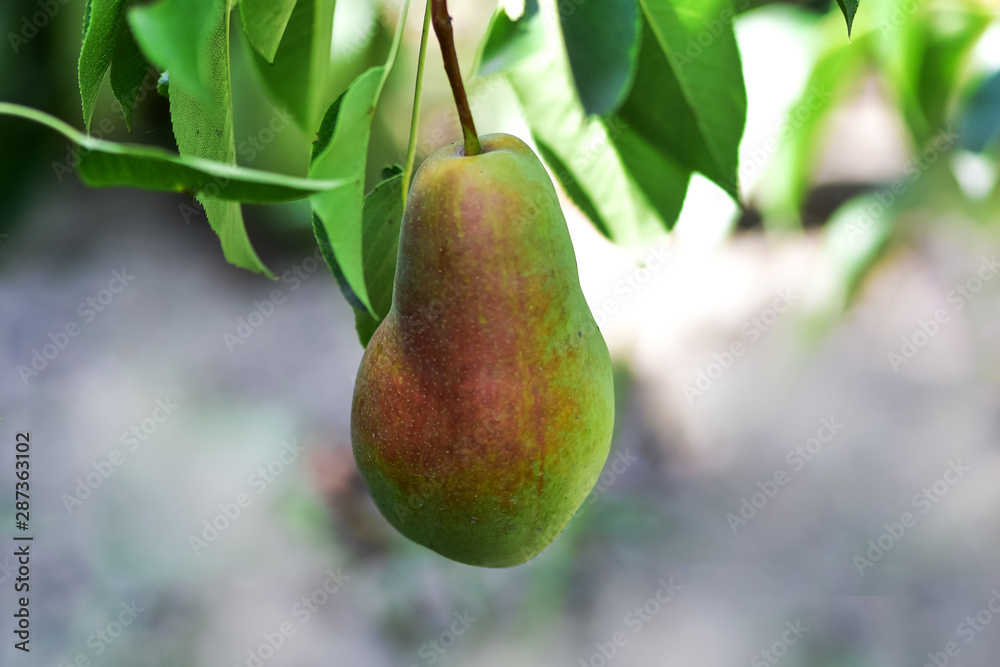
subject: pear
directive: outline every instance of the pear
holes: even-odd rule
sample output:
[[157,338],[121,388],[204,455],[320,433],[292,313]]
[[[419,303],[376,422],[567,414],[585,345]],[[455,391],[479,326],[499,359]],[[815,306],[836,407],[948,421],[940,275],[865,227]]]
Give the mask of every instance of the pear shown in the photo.
[[392,306],[366,348],[357,377],[352,408],[351,431],[355,459],[376,504],[388,521],[410,539],[454,561],[485,567],[517,566],[538,554],[557,537],[594,486],[608,455],[614,418],[612,367],[608,349],[582,293],[571,239],[551,180],[532,150],[513,135],[495,134],[481,137],[482,154],[466,157],[462,141],[442,148],[425,160],[415,176],[402,219]]

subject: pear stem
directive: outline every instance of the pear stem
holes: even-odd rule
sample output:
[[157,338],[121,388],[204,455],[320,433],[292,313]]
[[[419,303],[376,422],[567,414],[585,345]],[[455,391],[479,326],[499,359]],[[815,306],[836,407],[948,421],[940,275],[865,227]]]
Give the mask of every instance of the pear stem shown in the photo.
[[402,176],[402,198],[404,209],[406,203],[415,161],[418,129],[420,112],[422,87],[423,83],[428,37],[430,29],[431,7],[432,0],[427,0],[419,50],[409,141],[405,164]]
[[433,26],[441,48],[444,65],[456,104],[463,132],[466,156],[472,156],[482,154],[483,150],[477,134],[468,100],[462,80],[454,40],[450,17],[447,7],[447,0],[431,0]]

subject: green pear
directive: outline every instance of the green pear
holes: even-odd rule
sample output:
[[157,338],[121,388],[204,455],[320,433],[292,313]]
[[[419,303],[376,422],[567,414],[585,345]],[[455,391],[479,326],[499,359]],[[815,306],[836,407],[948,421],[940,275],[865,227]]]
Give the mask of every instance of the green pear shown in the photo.
[[481,137],[483,153],[467,157],[462,141],[442,148],[425,160],[415,175],[403,215],[391,309],[368,343],[357,377],[352,408],[352,443],[357,464],[380,512],[404,535],[452,560],[484,567],[506,567],[523,563],[541,552],[557,537],[595,485],[608,455],[614,419],[612,368],[608,349],[582,293],[573,246],[553,185],[541,163],[528,146],[512,135],[494,134]]

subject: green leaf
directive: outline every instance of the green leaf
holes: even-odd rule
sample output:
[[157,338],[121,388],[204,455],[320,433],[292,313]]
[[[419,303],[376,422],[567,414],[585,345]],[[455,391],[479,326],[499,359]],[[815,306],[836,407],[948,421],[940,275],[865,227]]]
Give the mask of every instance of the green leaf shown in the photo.
[[854,18],[858,8],[859,0],[837,0],[846,20],[848,35],[850,39]]
[[[202,98],[190,84],[190,79],[178,77],[175,69],[171,66],[170,101],[171,120],[180,155],[197,157],[236,165],[230,80],[229,36],[230,14],[233,0],[203,0],[204,4],[212,9],[212,13],[205,17],[206,22],[198,42],[192,45],[201,73],[207,75],[209,99]],[[230,263],[275,278],[268,268],[262,263],[252,246],[246,231],[239,202],[221,200],[200,194],[198,200],[204,208],[209,224],[220,238],[225,257]],[[172,11],[180,11],[189,0],[163,0],[150,8],[170,7]]]
[[[553,34],[546,42],[543,50],[513,61],[508,60],[504,73],[519,100],[540,152],[568,194],[601,233],[620,245],[635,247],[644,244],[674,222],[686,191],[687,173],[676,179],[678,169],[667,172],[655,185],[664,198],[672,198],[674,202],[663,218],[639,186],[619,152],[618,139],[631,127],[617,117],[605,118],[588,115],[577,95],[561,35]],[[532,22],[543,23],[540,16],[527,14],[516,23]],[[490,23],[495,27],[504,25],[511,20],[505,16]],[[535,29],[524,25],[517,30],[525,34]],[[493,35],[488,34],[484,41],[497,43]]]
[[314,217],[315,230],[321,249],[331,268],[346,299],[354,309],[357,330],[362,346],[366,346],[375,330],[388,313],[391,306],[399,239],[400,224],[403,213],[402,198],[402,175],[397,173],[377,185],[374,190],[365,197],[363,209],[363,257],[364,277],[373,308],[374,315],[362,304],[346,279],[335,258],[323,225]]
[[961,144],[966,150],[982,153],[1000,143],[1000,71],[997,71],[980,85],[967,104],[960,122]]
[[278,46],[297,0],[241,0],[240,11],[245,35],[252,46],[269,62],[273,62]]
[[152,4],[134,8],[128,12],[128,19],[135,39],[145,54],[163,70],[169,70],[171,87],[181,85],[206,104],[212,100],[212,73],[218,64],[210,61],[210,54],[218,52],[221,47],[226,49],[226,63],[228,67],[228,43],[212,45],[212,40],[220,36],[219,25],[222,14],[228,18],[227,0],[160,0]]
[[778,143],[778,149],[759,182],[756,203],[764,216],[765,223],[772,228],[793,228],[801,226],[801,207],[812,183],[819,156],[824,147],[821,140],[829,115],[848,90],[864,76],[867,60],[862,44],[851,46],[838,38],[817,61],[801,96],[787,116],[796,119],[785,127],[785,134]]
[[123,0],[87,0],[84,12],[84,30],[78,69],[78,75],[82,101],[84,125],[88,133],[96,101],[100,88],[111,62],[115,43],[115,30],[122,8]]
[[[927,134],[920,138],[925,140],[937,133],[939,129],[950,121],[950,116],[958,95],[970,53],[995,17],[985,12],[950,11],[946,9],[929,14],[931,18],[918,80],[914,84],[920,109],[928,129]],[[941,22],[933,20],[939,17]]]
[[[929,7],[912,16],[903,24],[878,36],[877,49],[888,88],[894,92],[915,142],[919,146],[935,136],[942,126],[950,122],[950,114],[955,106],[970,52],[994,18],[989,11],[976,5],[957,4]],[[907,6],[901,0],[891,3],[898,12]],[[883,16],[889,7],[882,7]]]
[[620,158],[632,179],[645,196],[649,204],[657,213],[667,228],[671,229],[679,216],[683,205],[691,175],[691,171],[649,143],[632,128],[622,123],[611,135]]
[[99,91],[110,67],[112,89],[125,117],[126,126],[130,128],[131,112],[148,66],[142,54],[135,45],[125,18],[125,11],[132,0],[88,0],[85,10],[84,23],[84,32],[78,66],[78,73],[85,127],[88,133]]
[[378,324],[389,312],[391,305],[399,241],[400,223],[403,215],[402,194],[402,175],[396,175],[382,182],[365,198],[363,213],[363,262],[365,281],[375,318],[366,310],[356,310],[356,326],[362,345],[366,345]]
[[349,304],[356,311],[361,310],[367,314],[367,310],[356,295],[347,280],[337,261],[325,227],[317,216],[313,213],[313,227],[319,249],[335,278],[342,293]]
[[595,223],[599,230],[606,230],[610,239],[624,246],[642,245],[657,233],[665,221],[660,221],[636,187],[615,149],[611,132],[603,118],[587,117],[573,90],[567,63],[552,61],[543,69],[515,69],[508,76],[535,136],[550,148],[569,172],[555,172],[557,176],[567,189],[583,189],[600,217]]
[[378,100],[389,72],[395,61],[409,5],[409,0],[404,5],[391,50],[385,65],[371,68],[358,77],[328,110],[320,127],[319,137],[314,147],[309,173],[311,177],[325,179],[343,179],[348,182],[347,186],[315,195],[311,199],[314,213],[324,230],[337,265],[358,299],[371,314],[376,315],[364,278],[363,253],[363,209],[365,168],[372,121]]
[[729,0],[640,0],[645,18],[635,83],[620,112],[622,119],[652,146],[688,169],[700,172],[735,197],[739,146],[745,123],[747,104],[740,57],[732,27],[734,11]]
[[601,234],[608,238],[612,237],[611,231],[605,226],[603,218],[584,187],[578,182],[572,173],[559,156],[541,137],[534,136],[535,142],[542,158],[556,175],[570,199],[595,226]]
[[622,102],[631,84],[639,43],[639,28],[637,0],[605,0],[601,2],[587,2],[568,6],[559,14],[568,57],[578,93],[586,112],[592,114],[605,114],[614,111]]
[[127,128],[131,132],[131,117],[136,100],[147,76],[152,75],[150,66],[136,43],[124,14],[120,18],[119,28],[115,41],[115,45],[110,72],[110,79],[113,93],[121,108]]
[[[129,17],[135,38],[147,55],[170,74],[170,105],[173,130],[181,155],[202,158],[235,165],[235,150],[230,83],[229,20],[233,0],[160,0],[153,4],[130,10]],[[257,256],[249,241],[238,202],[218,200],[201,193],[197,198],[203,206],[210,225],[221,239],[225,258],[235,265],[273,277]]]
[[[60,120],[43,112],[18,105],[0,102],[0,115],[28,119],[58,132],[75,144],[79,162],[75,168],[82,182],[93,187],[128,186],[163,192],[208,193],[215,199],[240,201],[257,204],[270,204],[301,199],[321,191],[342,186],[343,182],[306,179],[250,169],[202,159],[177,156],[157,147],[115,143],[88,136]],[[58,164],[57,178],[73,170],[71,166]]]
[[307,136],[315,132],[321,111],[329,103],[328,76],[330,61],[334,0],[298,0],[289,17],[280,42],[273,57],[273,64],[255,49],[250,50],[253,65],[273,100],[293,115],[296,123]]
[[518,21],[511,20],[502,8],[495,11],[487,29],[486,35],[480,44],[472,71],[481,76],[486,76],[507,70],[546,48],[544,28],[541,21],[533,19],[539,14],[537,0],[526,0],[524,13]]

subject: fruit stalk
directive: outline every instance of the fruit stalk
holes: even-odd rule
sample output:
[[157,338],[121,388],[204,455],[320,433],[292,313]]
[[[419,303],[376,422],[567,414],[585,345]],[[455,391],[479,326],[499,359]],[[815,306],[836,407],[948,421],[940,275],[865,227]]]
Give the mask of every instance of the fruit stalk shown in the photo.
[[433,27],[441,48],[444,65],[456,104],[464,138],[465,156],[481,155],[483,151],[474,123],[471,111],[462,80],[456,51],[451,23],[451,18],[448,12],[446,0],[431,0]]

